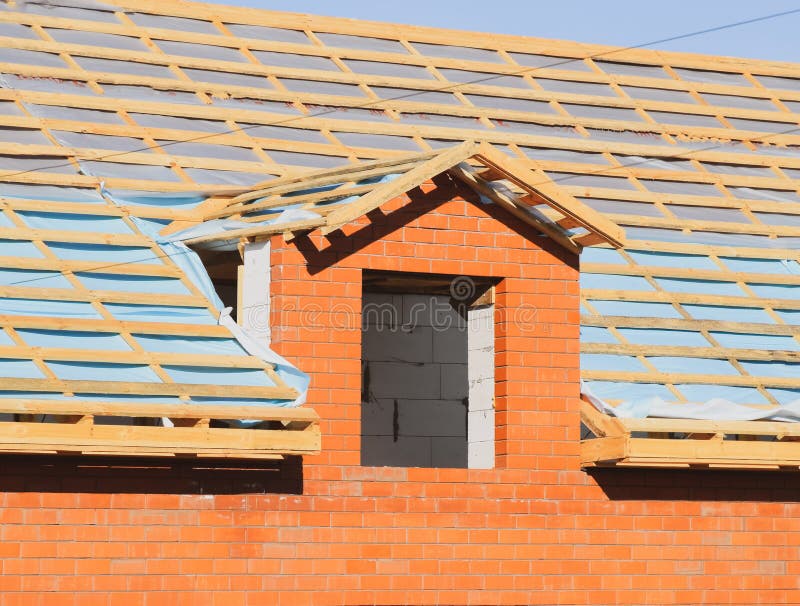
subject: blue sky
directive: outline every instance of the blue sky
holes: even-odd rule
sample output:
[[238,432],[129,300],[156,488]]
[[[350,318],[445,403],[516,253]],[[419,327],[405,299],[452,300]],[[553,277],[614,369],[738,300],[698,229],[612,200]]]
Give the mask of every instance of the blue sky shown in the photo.
[[[674,0],[655,2],[644,0],[481,0],[397,0],[393,1],[341,0],[213,0],[218,3],[278,10],[478,31],[525,35],[621,46],[630,46],[770,14],[800,8],[800,1],[766,0],[747,2],[740,0]],[[800,46],[797,33],[800,29],[800,12],[791,15],[650,47],[681,51],[800,62]]]

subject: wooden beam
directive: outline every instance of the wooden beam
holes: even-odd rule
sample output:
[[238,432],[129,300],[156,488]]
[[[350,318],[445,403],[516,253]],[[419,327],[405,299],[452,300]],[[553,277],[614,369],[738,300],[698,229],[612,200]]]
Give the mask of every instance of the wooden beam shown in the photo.
[[597,437],[616,437],[625,434],[626,429],[621,420],[598,411],[592,404],[580,399],[580,406],[581,422],[594,433]]
[[471,140],[441,152],[432,158],[420,164],[387,183],[381,185],[363,196],[357,201],[344,207],[331,212],[326,219],[326,225],[322,230],[323,235],[335,231],[345,224],[365,214],[392,199],[412,189],[472,156],[478,147]]
[[237,385],[233,386],[204,384],[104,381],[39,379],[0,378],[0,390],[9,391],[92,394],[137,395],[183,396],[184,395],[240,398],[293,400],[299,395],[295,389],[287,387],[251,386]]
[[481,161],[496,171],[503,173],[506,179],[530,195],[543,199],[546,203],[588,230],[602,237],[604,241],[615,247],[623,247],[624,231],[618,226],[556,186],[543,171],[532,171],[526,163],[502,153],[485,143],[480,148],[476,156]]

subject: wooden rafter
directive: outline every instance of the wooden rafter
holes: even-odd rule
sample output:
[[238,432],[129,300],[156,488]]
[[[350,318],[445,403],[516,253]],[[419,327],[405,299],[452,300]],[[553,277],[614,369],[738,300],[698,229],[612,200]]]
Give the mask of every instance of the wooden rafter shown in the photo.
[[[320,450],[319,416],[309,409],[274,408],[261,406],[168,406],[143,403],[79,402],[62,403],[51,400],[6,401],[0,402],[0,412],[26,416],[26,421],[0,419],[0,453],[58,453],[104,455],[173,457],[178,456],[260,459],[281,458],[285,455],[317,454]],[[263,426],[257,429],[241,429],[224,421],[246,418]],[[95,424],[95,417],[104,417],[104,424]]]
[[[487,196],[516,216],[533,225],[573,252],[579,252],[582,246],[590,242],[602,242],[619,247],[624,237],[622,229],[570,195],[560,190],[543,171],[534,172],[522,163],[498,151],[488,144],[479,144],[469,141],[437,153],[423,153],[394,160],[370,162],[352,167],[324,170],[274,180],[225,200],[220,197],[214,198],[204,219],[229,217],[254,222],[264,219],[259,213],[272,208],[296,208],[317,213],[320,218],[247,227],[191,238],[186,243],[196,245],[214,241],[311,230],[320,227],[323,234],[331,233],[346,224],[442,173],[449,172],[475,191]],[[557,219],[553,221],[531,209],[537,206],[544,206],[556,212]],[[492,183],[501,181],[517,189],[521,194],[511,193],[508,187],[498,188]],[[345,204],[331,205],[327,204],[338,199],[353,200]],[[580,227],[584,232],[573,236],[568,229]]]
[[595,436],[581,441],[581,463],[583,467],[643,467],[700,468],[800,470],[800,428],[794,424],[764,421],[723,421],[651,418],[643,419],[616,418],[600,412],[592,405],[581,401],[581,421]]

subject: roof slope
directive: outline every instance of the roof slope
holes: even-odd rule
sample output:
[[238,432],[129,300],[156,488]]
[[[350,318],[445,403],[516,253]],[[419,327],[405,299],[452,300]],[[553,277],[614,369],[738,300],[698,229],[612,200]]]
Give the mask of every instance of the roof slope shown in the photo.
[[[29,0],[16,6],[0,3],[0,178],[11,184],[36,183],[96,191],[101,181],[111,190],[205,191],[211,194],[301,172],[440,149],[468,140],[485,141],[550,178],[561,189],[626,229],[627,246],[621,251],[592,247],[583,258],[584,377],[597,395],[611,401],[657,395],[667,402],[701,402],[718,395],[734,403],[771,407],[795,401],[800,384],[795,360],[798,352],[800,197],[800,69],[798,65],[639,50],[623,50],[538,39],[453,32],[179,2],[148,1]],[[186,197],[128,204],[119,196],[123,210],[139,217],[188,220],[197,201]],[[22,185],[6,185],[4,195],[40,200]]]
[[[623,231],[600,214],[554,186],[549,178],[540,171],[536,173],[524,164],[498,151],[491,144],[468,141],[445,150],[420,153],[392,160],[367,162],[275,179],[233,196],[210,198],[194,211],[199,225],[182,231],[170,238],[194,245],[281,233],[289,235],[321,228],[323,234],[328,234],[443,173],[448,173],[460,180],[486,200],[499,205],[544,233],[571,252],[580,252],[585,245],[604,242],[615,247],[622,247]],[[172,232],[172,225],[164,231]]]

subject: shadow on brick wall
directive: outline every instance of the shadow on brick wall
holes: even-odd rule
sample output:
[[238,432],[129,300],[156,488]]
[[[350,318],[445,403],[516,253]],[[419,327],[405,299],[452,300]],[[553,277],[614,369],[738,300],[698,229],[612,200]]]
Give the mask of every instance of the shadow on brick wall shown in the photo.
[[649,469],[608,469],[597,468],[586,471],[612,501],[702,501],[800,503],[800,485],[798,472],[784,472],[767,470],[739,471],[689,469],[683,470]]
[[347,235],[337,230],[326,236],[327,245],[322,250],[305,234],[298,235],[293,242],[306,261],[309,274],[314,275],[330,267],[341,260],[386,237],[429,213],[434,212],[449,200],[459,198],[475,204],[486,214],[527,239],[535,241],[538,246],[554,255],[568,265],[575,266],[577,258],[530,225],[518,219],[497,205],[483,203],[479,195],[447,174],[441,174],[432,179],[435,188],[427,192],[418,186],[406,192],[409,202],[393,210],[380,207],[367,213],[368,224]]
[[92,493],[99,494],[189,494],[199,495],[242,494],[303,494],[303,470],[301,457],[289,457],[281,461],[171,460],[148,458],[29,455],[2,455],[0,459],[0,492]]

